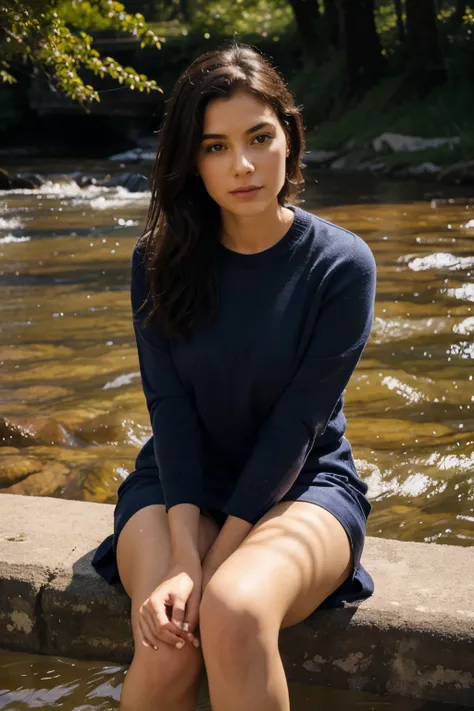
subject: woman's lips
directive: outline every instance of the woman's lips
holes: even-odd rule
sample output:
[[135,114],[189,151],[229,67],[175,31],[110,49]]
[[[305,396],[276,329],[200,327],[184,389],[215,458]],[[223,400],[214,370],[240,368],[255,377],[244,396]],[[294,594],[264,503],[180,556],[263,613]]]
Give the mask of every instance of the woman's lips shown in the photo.
[[261,185],[260,187],[256,187],[248,189],[244,189],[233,191],[230,193],[233,195],[240,198],[250,198],[256,195],[262,188]]

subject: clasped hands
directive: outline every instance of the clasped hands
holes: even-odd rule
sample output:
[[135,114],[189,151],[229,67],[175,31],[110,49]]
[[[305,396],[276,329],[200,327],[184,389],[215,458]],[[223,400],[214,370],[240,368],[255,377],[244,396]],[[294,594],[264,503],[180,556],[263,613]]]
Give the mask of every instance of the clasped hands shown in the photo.
[[165,579],[142,604],[139,611],[139,627],[142,644],[157,650],[161,644],[165,643],[180,649],[187,643],[193,644],[196,648],[200,646],[200,641],[196,631],[198,624],[200,602],[207,584],[223,561],[218,559],[211,549],[201,565],[197,551],[188,553],[171,560],[170,568]]

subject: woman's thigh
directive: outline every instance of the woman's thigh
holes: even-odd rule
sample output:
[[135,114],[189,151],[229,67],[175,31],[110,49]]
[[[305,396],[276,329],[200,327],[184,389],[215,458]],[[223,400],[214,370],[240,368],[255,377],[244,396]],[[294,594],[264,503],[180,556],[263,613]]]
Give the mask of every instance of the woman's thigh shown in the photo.
[[266,626],[282,628],[292,626],[305,619],[335,590],[343,583],[352,570],[353,562],[349,539],[341,523],[327,510],[313,503],[299,501],[279,503],[263,516],[236,551],[222,564],[209,583],[204,595],[202,608],[216,611],[216,603],[232,617],[234,613],[247,615],[250,611],[252,617]]
[[[142,601],[161,583],[169,567],[170,541],[168,519],[165,506],[161,504],[154,504],[142,508],[131,517],[124,526],[118,538],[116,554],[119,573],[122,584],[129,597],[133,600],[137,597],[137,588],[149,591]],[[217,536],[219,530],[217,524],[207,516],[200,515],[198,549],[202,561]]]
[[[156,651],[142,644],[139,628],[139,611],[142,604],[163,580],[168,570],[170,542],[168,521],[165,506],[161,504],[153,504],[139,510],[127,522],[120,533],[117,545],[117,563],[122,583],[131,600],[131,621],[134,643],[134,657],[124,683],[121,702],[124,708],[150,708],[168,699],[170,707],[189,708],[190,698],[195,692],[203,666],[202,651],[187,643],[180,651],[163,642]],[[218,532],[217,523],[201,516],[199,531],[199,553],[202,559],[212,544]]]
[[[124,588],[131,600],[131,621],[136,659],[138,654],[139,659],[145,670],[151,666],[168,664],[169,650],[176,659],[176,651],[164,643],[157,652],[141,644],[141,637],[138,624],[140,607],[163,580],[169,568],[170,542],[168,519],[165,506],[161,504],[154,504],[140,509],[127,521],[119,535],[116,554],[119,573]],[[218,533],[217,523],[201,515],[200,520],[198,549],[202,561]],[[178,652],[179,657],[184,663],[187,657],[200,656],[200,651],[188,645]]]

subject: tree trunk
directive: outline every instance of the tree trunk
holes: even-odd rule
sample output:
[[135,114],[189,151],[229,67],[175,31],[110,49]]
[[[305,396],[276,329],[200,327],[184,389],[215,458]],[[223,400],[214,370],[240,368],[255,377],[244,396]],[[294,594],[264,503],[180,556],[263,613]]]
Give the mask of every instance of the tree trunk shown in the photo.
[[462,25],[464,16],[466,12],[468,4],[468,0],[457,0],[455,10],[449,21],[449,25],[448,29],[451,34],[456,34],[459,30]]
[[400,45],[404,48],[406,39],[404,22],[403,19],[403,7],[402,0],[394,0],[394,4],[396,13],[397,23],[397,34]]
[[438,31],[435,0],[406,0],[407,32],[407,59],[412,81],[418,92],[422,95],[434,87],[446,81],[446,73]]
[[320,12],[319,5],[317,0],[290,0],[291,5],[300,37],[306,57],[311,63],[317,63],[321,60],[323,52],[322,53],[320,30]]
[[337,4],[337,0],[324,0],[324,18],[326,30],[328,34],[331,46],[338,49],[340,46],[340,23],[339,12]]
[[360,94],[376,84],[383,74],[384,66],[379,38],[376,30],[374,14],[374,0],[338,0],[340,10],[342,45],[344,50],[347,76],[349,81],[349,89],[351,94]]

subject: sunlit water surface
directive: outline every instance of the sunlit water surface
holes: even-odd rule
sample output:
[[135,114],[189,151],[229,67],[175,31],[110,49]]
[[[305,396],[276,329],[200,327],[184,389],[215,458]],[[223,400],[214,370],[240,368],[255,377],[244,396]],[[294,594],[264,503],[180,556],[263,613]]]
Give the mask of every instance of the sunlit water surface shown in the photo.
[[[72,660],[62,657],[44,657],[0,651],[0,711],[26,711],[33,708],[43,711],[57,709],[64,711],[118,711],[120,694],[126,667],[121,665]],[[382,697],[362,692],[351,692],[317,686],[290,684],[292,711],[327,711],[334,709],[345,711],[465,711],[465,707],[415,700],[392,696]],[[206,681],[204,677],[196,711],[211,711]]]
[[[140,382],[137,354],[132,332],[129,287],[131,252],[144,221],[150,195],[92,186],[81,189],[72,180],[74,170],[90,173],[116,169],[116,165],[90,162],[79,166],[58,165],[62,178],[55,177],[38,191],[0,192],[0,444],[0,491],[114,503],[118,486],[132,469],[139,446],[150,436],[150,426]],[[301,206],[360,234],[372,248],[378,265],[376,316],[370,341],[346,391],[347,432],[361,477],[368,483],[372,510],[368,523],[368,536],[472,546],[474,539],[474,203],[462,188],[310,174]],[[0,708],[114,709],[123,672],[121,667],[51,658],[25,657],[7,653],[0,656]],[[434,705],[412,705],[407,700],[391,701],[366,695],[293,686],[294,711],[330,708],[341,693],[341,708],[434,709]],[[28,165],[41,173],[46,167]]]

